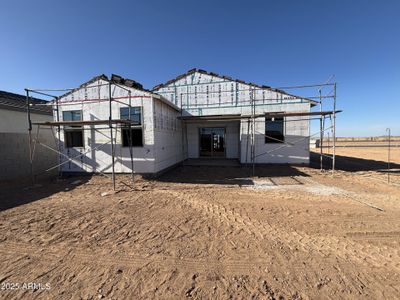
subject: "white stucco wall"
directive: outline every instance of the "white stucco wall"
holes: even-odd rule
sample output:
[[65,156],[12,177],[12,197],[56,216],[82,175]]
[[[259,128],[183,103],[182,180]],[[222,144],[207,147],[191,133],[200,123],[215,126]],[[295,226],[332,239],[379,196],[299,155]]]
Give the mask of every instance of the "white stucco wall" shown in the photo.
[[[17,180],[31,178],[31,171],[29,141],[27,118],[27,113],[24,111],[11,110],[0,108],[0,181],[5,180]],[[39,177],[55,175],[57,170],[44,173],[45,170],[52,167],[58,163],[58,156],[55,152],[37,144],[35,148],[34,160],[32,165],[34,175],[41,174]],[[37,132],[37,126],[33,125],[32,134],[33,138],[38,137],[40,142],[50,147],[55,148],[56,146],[54,138],[50,128],[46,127],[41,127],[38,135]],[[52,115],[39,114],[32,112],[31,116],[32,122],[43,122],[52,120]]]
[[[27,133],[28,130],[27,113],[23,111],[12,110],[0,108],[0,132],[5,133]],[[35,113],[31,113],[31,118],[32,122],[44,122],[53,120],[51,115],[39,114]],[[47,130],[44,127],[43,130]]]

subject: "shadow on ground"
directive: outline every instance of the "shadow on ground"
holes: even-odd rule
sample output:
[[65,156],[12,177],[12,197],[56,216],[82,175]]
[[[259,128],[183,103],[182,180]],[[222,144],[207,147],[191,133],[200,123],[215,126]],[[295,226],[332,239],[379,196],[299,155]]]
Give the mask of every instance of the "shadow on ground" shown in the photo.
[[[245,167],[247,166],[237,167],[209,166],[179,166],[157,178],[157,181],[163,182],[178,183],[205,184],[240,185],[238,186],[255,184],[252,179],[253,175],[252,167]],[[289,165],[261,165],[255,167],[255,172],[254,177],[263,178],[267,178],[271,180],[276,184],[281,179],[286,177],[288,178],[296,176],[308,176],[308,175]]]
[[37,201],[62,191],[69,191],[89,181],[91,177],[90,175],[84,176],[75,176],[65,177],[61,179],[53,178],[48,178],[40,180],[33,184],[28,181],[18,181],[0,182],[0,211],[6,210],[15,207]]
[[[375,160],[360,158],[338,155],[336,155],[336,169],[344,171],[377,171],[384,172],[387,170],[388,166],[387,162]],[[318,169],[320,168],[320,157],[318,153],[310,152],[310,167]],[[332,167],[332,159],[324,157],[324,168],[329,169]],[[396,169],[400,168],[400,164],[392,163],[390,165],[391,169]]]

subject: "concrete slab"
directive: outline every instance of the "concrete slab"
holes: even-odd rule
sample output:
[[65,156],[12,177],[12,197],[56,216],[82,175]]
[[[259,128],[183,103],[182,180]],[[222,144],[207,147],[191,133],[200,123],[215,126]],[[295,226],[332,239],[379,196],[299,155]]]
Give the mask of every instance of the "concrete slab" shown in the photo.
[[183,165],[186,166],[223,166],[236,167],[240,167],[241,165],[239,161],[240,160],[235,159],[217,158],[192,158],[184,161]]

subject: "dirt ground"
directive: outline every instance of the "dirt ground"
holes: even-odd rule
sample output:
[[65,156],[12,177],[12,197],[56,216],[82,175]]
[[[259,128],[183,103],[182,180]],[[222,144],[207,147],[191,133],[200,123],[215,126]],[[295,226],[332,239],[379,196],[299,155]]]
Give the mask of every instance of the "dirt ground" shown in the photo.
[[[400,188],[400,146],[391,147],[389,155],[387,147],[378,147],[379,143],[375,143],[373,147],[348,147],[350,146],[336,148],[337,168],[340,171],[345,171],[350,172],[354,175],[358,175],[368,177],[372,180],[388,181],[394,184],[398,184]],[[319,169],[319,160],[320,148],[312,149],[313,166]],[[324,165],[326,169],[331,169],[331,159],[324,157]],[[323,154],[332,155],[332,148],[323,148]],[[388,173],[388,166],[390,170]]]
[[[368,160],[373,160],[387,162],[388,160],[388,147],[337,147],[335,151],[338,155],[358,158],[362,158]],[[391,147],[390,152],[390,161],[393,163],[400,164],[400,145],[395,147]],[[332,154],[332,148],[324,148],[324,153]],[[313,151],[317,152],[320,150],[316,149]]]
[[[375,168],[377,163],[372,163],[370,169],[366,166],[352,171],[340,170],[333,175],[329,172],[321,172],[313,165],[309,167],[269,166],[257,168],[254,178],[249,169],[229,167],[178,167],[156,180],[136,178],[136,190],[132,191],[123,183],[129,183],[129,177],[118,176],[118,192],[113,192],[110,179],[98,176],[68,178],[30,187],[18,185],[0,187],[0,284],[0,299],[184,299],[400,299],[400,187],[380,179],[381,174]],[[352,159],[342,153],[338,166],[347,166]],[[35,283],[37,288],[29,288],[28,283]]]

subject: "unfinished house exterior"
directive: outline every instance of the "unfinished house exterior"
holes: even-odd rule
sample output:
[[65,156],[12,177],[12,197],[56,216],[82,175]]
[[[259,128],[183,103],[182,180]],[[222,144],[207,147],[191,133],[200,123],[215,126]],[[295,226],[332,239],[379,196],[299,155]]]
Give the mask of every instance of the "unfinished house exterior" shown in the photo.
[[130,173],[157,174],[187,159],[208,158],[210,163],[227,159],[245,164],[289,163],[294,164],[309,164],[309,123],[310,109],[316,103],[312,100],[291,95],[281,90],[249,83],[197,69],[193,69],[164,84],[157,85],[152,91],[146,90],[137,82],[113,74],[109,80],[105,75],[100,75],[59,97],[54,102],[54,119],[52,123],[36,125],[49,125],[57,130],[59,145],[59,167],[61,172]]
[[[115,157],[114,168],[115,173],[131,173],[132,167],[136,173],[155,174],[182,161],[181,132],[181,123],[178,119],[181,113],[178,107],[158,95],[146,90],[137,82],[114,75],[109,80],[104,74],[94,78],[60,97],[58,101],[58,114],[55,106],[54,122],[73,122],[70,124],[60,123],[60,158],[61,172],[97,172],[112,173],[112,150],[114,150]],[[122,123],[123,120],[131,120],[130,129],[126,123]],[[132,149],[133,160],[131,165],[130,149]],[[107,122],[111,115],[112,122]],[[113,145],[111,145],[111,136],[112,135]],[[76,125],[72,123],[76,120]]]
[[159,94],[175,105],[181,108],[181,117],[183,130],[182,145],[184,158],[199,158],[203,157],[237,159],[243,164],[252,162],[257,164],[276,163],[309,164],[309,145],[310,125],[308,113],[315,102],[311,100],[291,95],[283,91],[238,80],[197,69],[193,69],[174,79],[154,87],[153,92]]

